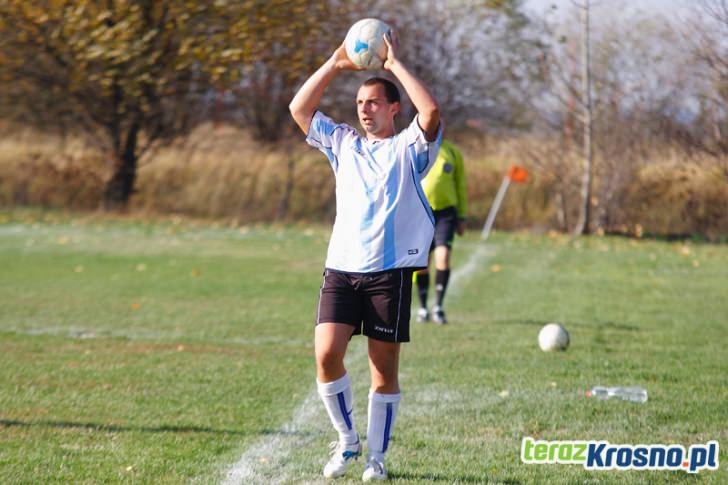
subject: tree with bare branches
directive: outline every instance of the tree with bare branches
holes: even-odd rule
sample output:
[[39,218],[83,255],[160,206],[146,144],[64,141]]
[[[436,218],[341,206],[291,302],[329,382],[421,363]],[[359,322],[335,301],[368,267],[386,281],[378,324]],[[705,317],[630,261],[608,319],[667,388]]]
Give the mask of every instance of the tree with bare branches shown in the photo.
[[[705,89],[700,93],[701,109],[699,123],[703,128],[703,132],[697,138],[702,149],[713,155],[725,160],[728,151],[728,0],[700,0],[697,5],[699,20],[692,22],[685,34],[692,42],[694,55],[704,68]],[[728,160],[723,167],[724,172],[728,177]]]
[[0,113],[49,130],[68,130],[84,135],[87,140],[107,153],[111,174],[104,190],[105,205],[110,208],[124,208],[133,192],[138,161],[150,148],[187,132],[199,121],[215,92],[223,92],[238,81],[245,68],[276,49],[286,48],[285,66],[293,71],[302,67],[303,53],[293,49],[301,40],[290,35],[295,28],[298,34],[316,30],[325,8],[311,8],[306,1],[232,2],[223,1],[211,2],[161,0],[54,0],[1,0],[0,5]]

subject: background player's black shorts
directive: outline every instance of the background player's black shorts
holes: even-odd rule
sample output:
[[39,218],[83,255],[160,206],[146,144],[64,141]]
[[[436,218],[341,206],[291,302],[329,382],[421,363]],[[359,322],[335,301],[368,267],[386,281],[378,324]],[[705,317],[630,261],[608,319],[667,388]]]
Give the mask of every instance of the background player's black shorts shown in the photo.
[[449,207],[438,211],[433,210],[433,214],[435,219],[435,231],[433,241],[429,251],[433,251],[436,246],[446,246],[451,249],[458,221],[457,215],[457,211],[455,207]]
[[412,269],[398,269],[375,273],[345,273],[327,269],[324,273],[324,278],[320,292],[316,323],[341,323],[355,326],[354,334],[362,334],[377,340],[393,342],[408,342],[411,298],[412,290]]

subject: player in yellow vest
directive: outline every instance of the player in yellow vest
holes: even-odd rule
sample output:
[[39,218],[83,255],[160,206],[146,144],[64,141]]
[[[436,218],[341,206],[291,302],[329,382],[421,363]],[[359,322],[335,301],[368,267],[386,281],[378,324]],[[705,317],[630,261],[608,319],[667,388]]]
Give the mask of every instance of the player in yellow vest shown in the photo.
[[417,322],[427,322],[431,318],[439,324],[447,323],[443,307],[443,302],[450,274],[450,256],[455,231],[460,235],[464,234],[467,209],[467,198],[463,158],[460,150],[447,140],[443,140],[435,163],[422,183],[425,194],[435,218],[435,234],[430,251],[434,251],[436,272],[435,277],[436,303],[433,307],[431,315],[427,307],[427,297],[430,279],[428,270],[418,271],[415,276],[419,294],[420,306],[417,315]]

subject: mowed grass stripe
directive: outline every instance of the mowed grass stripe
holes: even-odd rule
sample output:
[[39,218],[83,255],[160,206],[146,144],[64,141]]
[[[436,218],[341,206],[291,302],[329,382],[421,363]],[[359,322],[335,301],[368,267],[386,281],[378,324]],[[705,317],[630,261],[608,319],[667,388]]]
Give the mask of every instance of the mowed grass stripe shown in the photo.
[[312,325],[316,292],[326,246],[326,232],[265,228],[252,229],[241,239],[241,231],[178,228],[170,235],[166,227],[114,227],[109,236],[96,225],[28,225],[0,242],[0,257],[4,270],[0,283],[0,410],[0,482],[11,483],[28,481],[52,483],[146,482],[178,483],[218,473],[220,462],[232,458],[240,447],[278,429],[306,391],[312,370]]
[[[285,425],[313,392],[312,323],[329,229],[285,228],[220,229],[164,223],[30,223],[11,219],[0,231],[0,408],[0,483],[220,483],[228,466],[259,441],[274,436],[290,437],[293,447],[279,466],[266,467],[263,480],[292,483],[319,482],[327,443],[334,436],[320,403],[314,400],[316,414],[296,433],[285,434]],[[728,442],[728,368],[726,361],[728,250],[725,246],[602,238],[547,237],[497,234],[490,239],[482,265],[455,283],[446,303],[450,326],[414,325],[412,342],[404,347],[402,359],[403,400],[389,455],[389,467],[395,483],[726,483],[726,451],[720,452],[721,470],[692,476],[679,472],[587,472],[578,466],[520,464],[521,437],[544,439],[604,439],[616,443],[665,443]],[[582,392],[595,384],[645,386],[651,397],[646,404],[587,400]],[[543,354],[535,340],[542,323],[559,320],[571,331],[572,345],[566,353]],[[365,431],[368,375],[364,348],[358,362],[352,362],[357,426]],[[467,260],[480,246],[474,236],[456,242],[454,269],[467,267]],[[359,481],[361,465],[347,482]]]

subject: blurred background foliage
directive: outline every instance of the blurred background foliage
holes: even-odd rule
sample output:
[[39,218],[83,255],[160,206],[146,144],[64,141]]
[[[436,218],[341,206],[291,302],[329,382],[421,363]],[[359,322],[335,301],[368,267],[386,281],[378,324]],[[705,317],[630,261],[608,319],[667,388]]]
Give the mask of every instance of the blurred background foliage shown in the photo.
[[[85,210],[127,210],[220,218],[238,222],[282,220],[329,221],[333,216],[333,177],[321,154],[305,146],[286,109],[296,89],[338,45],[354,20],[374,15],[398,29],[404,61],[431,87],[443,108],[447,136],[462,146],[466,158],[473,227],[482,223],[509,163],[525,165],[532,174],[530,184],[512,187],[496,225],[502,229],[573,230],[578,214],[582,165],[581,72],[578,2],[561,2],[537,11],[521,0],[367,2],[279,0],[262,1],[84,0],[0,0],[0,204],[45,206]],[[722,0],[699,0],[668,17],[655,9],[639,10],[632,1],[593,7],[591,36],[594,160],[594,183],[589,231],[703,237],[718,241],[728,236],[728,9]],[[338,119],[356,124],[354,97],[357,84],[373,73],[347,73],[334,80],[320,108]],[[405,101],[400,128],[415,114]]]

